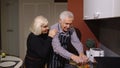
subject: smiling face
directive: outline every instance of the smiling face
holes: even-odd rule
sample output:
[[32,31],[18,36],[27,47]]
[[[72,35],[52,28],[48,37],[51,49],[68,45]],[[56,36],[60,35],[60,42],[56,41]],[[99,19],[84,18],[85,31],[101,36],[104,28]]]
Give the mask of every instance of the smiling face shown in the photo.
[[60,21],[59,21],[61,25],[61,27],[64,32],[68,31],[71,27],[72,26],[73,18],[68,18],[68,17],[64,19],[60,19]]
[[43,25],[41,28],[42,35],[43,34],[44,34],[48,33],[49,29],[48,24],[47,25]]

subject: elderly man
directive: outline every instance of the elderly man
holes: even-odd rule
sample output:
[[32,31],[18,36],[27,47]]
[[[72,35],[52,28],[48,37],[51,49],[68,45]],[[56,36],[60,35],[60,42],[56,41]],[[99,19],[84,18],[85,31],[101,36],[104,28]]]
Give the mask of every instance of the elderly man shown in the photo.
[[[84,54],[83,51],[83,46],[79,39],[78,39],[77,35],[75,31],[75,29],[72,25],[73,19],[74,21],[74,16],[72,12],[68,11],[64,11],[60,14],[59,18],[60,18],[58,23],[57,23],[52,26],[51,25],[51,29],[57,29],[58,31],[58,32],[54,38],[53,37],[52,44],[54,52],[51,58],[50,64],[49,64],[48,68],[64,68],[65,65],[69,63],[69,60],[72,60],[77,63],[86,63],[88,59]],[[72,53],[68,50],[68,46],[69,48],[70,42],[77,51],[79,55],[75,55],[77,54]]]

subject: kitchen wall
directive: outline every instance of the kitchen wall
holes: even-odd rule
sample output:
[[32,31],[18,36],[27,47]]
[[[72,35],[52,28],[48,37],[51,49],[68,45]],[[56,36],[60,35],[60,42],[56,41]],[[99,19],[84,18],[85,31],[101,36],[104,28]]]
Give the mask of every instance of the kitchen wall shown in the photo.
[[[83,0],[68,0],[68,10],[72,11],[75,15],[75,19],[73,23],[75,26],[75,27],[79,28],[80,32],[81,30],[82,39],[83,40],[81,40],[84,45],[84,48],[87,49],[85,45],[87,39],[90,38],[94,39],[95,40],[97,44],[96,46],[101,46],[106,50],[108,50],[105,52],[111,52],[106,54],[110,55],[112,52],[112,56],[113,55],[112,51],[108,49],[110,48],[114,48],[114,45],[109,46],[109,44],[117,44],[118,45],[120,40],[120,36],[119,36],[120,34],[119,30],[113,31],[110,33],[113,33],[109,36],[114,36],[110,38],[114,38],[114,39],[111,40],[115,42],[113,43],[112,42],[107,44],[101,44],[101,42],[99,43],[100,40],[102,40],[102,38],[107,39],[104,37],[108,36],[101,33],[108,31],[109,33],[109,30],[107,28],[106,31],[102,28],[100,29],[97,27],[101,26],[99,25],[100,21],[96,21],[94,25],[92,21],[92,25],[88,25],[86,21],[83,20]],[[5,41],[2,41],[2,45],[3,49],[7,51],[8,53],[19,56],[19,52],[20,51],[21,51],[20,53],[23,53],[22,50],[19,50],[19,48],[18,46],[22,46],[18,44],[20,43],[19,41],[19,32],[17,31],[19,31],[18,20],[19,22],[18,17],[19,19],[18,14],[19,16],[18,11],[18,0],[1,0],[5,6],[3,7],[2,8],[2,12],[4,12],[0,15],[2,15],[1,18],[2,21],[1,22],[2,28],[1,26],[2,30],[2,39]],[[60,9],[59,5],[61,4],[57,4],[53,7],[59,7]],[[120,27],[119,22],[116,22],[119,24],[115,26],[114,27],[118,26],[116,27],[119,27],[119,25]],[[25,0],[25,2],[30,1],[28,2],[32,2],[32,0],[31,1],[29,0]],[[117,46],[115,47],[117,48],[118,47],[117,51],[119,48],[119,46]],[[117,49],[115,49],[112,50],[116,52],[116,50]],[[114,37],[118,37],[116,40]],[[6,43],[6,39],[8,42],[10,43]],[[38,0],[34,0],[34,2],[36,1]],[[8,20],[5,18],[9,18]],[[104,43],[105,41],[101,41]],[[11,11],[12,13],[12,14],[10,13]],[[111,22],[114,23],[114,22],[115,21]],[[101,36],[99,35],[100,33],[101,35]],[[8,35],[8,37],[5,36]],[[26,4],[29,5],[31,4]],[[7,10],[8,12],[5,11]],[[57,15],[59,14],[58,12]],[[11,15],[6,15],[9,14]],[[111,41],[108,41],[107,42],[109,42]],[[23,42],[21,43],[22,44],[23,44]],[[24,45],[22,45],[23,46],[24,48]],[[114,54],[117,55],[116,53]],[[57,8],[56,10],[58,10]],[[62,11],[61,9],[60,11]],[[9,21],[9,25],[8,23]],[[108,21],[107,23],[109,23]],[[105,23],[104,25],[106,25]],[[20,28],[22,28],[21,26]],[[116,28],[118,29],[120,28]],[[9,2],[6,2],[7,1]],[[63,6],[64,8],[64,5]],[[12,9],[14,10],[11,10]],[[100,31],[101,29],[101,32]],[[116,42],[117,40],[117,43]],[[23,58],[23,55],[22,56]]]
[[68,0],[68,10],[72,11],[73,12],[75,16],[75,21],[74,19],[73,25],[78,28],[79,28],[79,29],[81,32],[82,40],[81,40],[83,44],[85,49],[87,49],[86,46],[86,41],[87,39],[91,39],[95,40],[96,44],[96,46],[99,46],[99,43],[97,39],[93,33],[91,31],[87,25],[84,21],[83,18],[83,0]]
[[82,20],[84,19],[83,16],[84,11],[83,10],[83,0],[68,0],[68,10],[72,11],[75,15],[75,20],[73,24],[81,31],[82,39],[83,40],[81,40],[84,45],[85,50],[86,49],[85,45],[86,45],[85,43],[88,38],[91,38],[95,40],[97,44],[97,46],[104,49],[105,51],[105,55],[108,56],[119,56],[120,52],[120,48],[119,44],[120,46],[119,40],[120,42],[120,17],[112,18],[99,19],[95,20],[93,19],[92,21]]
[[[116,55],[112,53],[113,52],[117,54],[118,55],[120,55],[120,45],[119,47],[120,43],[119,40],[120,42],[120,17],[113,17],[111,18],[104,18],[100,19],[86,20],[86,23],[95,35],[99,41],[100,41],[101,45],[106,52],[109,52],[105,54],[107,55],[105,56],[116,56]],[[106,50],[110,49],[112,51],[111,54],[110,53],[110,52]]]

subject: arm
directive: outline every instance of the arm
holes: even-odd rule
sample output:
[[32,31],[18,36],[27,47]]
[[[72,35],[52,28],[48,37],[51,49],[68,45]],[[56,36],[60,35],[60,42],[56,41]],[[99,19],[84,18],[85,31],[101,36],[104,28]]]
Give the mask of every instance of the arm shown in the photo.
[[83,52],[83,46],[78,37],[74,29],[72,36],[71,34],[71,42],[75,48],[77,50],[79,54]]
[[54,51],[55,52],[61,56],[67,59],[71,59],[70,58],[72,55],[73,54],[69,52],[61,46],[61,45],[58,38],[59,33],[53,38],[52,43],[52,44]]
[[71,57],[73,60],[74,61],[77,63],[85,63],[89,60],[88,59],[84,54],[83,50],[83,46],[78,37],[75,31],[74,31],[72,35],[71,36],[71,42],[78,52],[79,53],[79,57],[76,57],[76,55],[72,55]]

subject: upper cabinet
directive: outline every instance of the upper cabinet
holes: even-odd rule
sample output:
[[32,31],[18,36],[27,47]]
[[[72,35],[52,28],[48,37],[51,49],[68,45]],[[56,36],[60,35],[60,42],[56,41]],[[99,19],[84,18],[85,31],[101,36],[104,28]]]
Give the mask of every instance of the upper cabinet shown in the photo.
[[120,4],[120,0],[84,0],[84,12],[83,10],[84,14],[83,19],[85,20],[90,19],[94,19],[105,18],[116,17],[120,17],[120,6],[119,8]]

